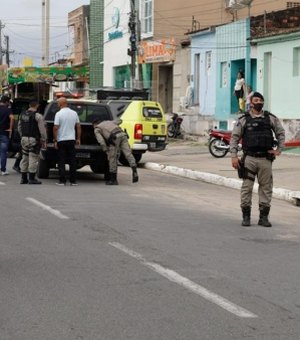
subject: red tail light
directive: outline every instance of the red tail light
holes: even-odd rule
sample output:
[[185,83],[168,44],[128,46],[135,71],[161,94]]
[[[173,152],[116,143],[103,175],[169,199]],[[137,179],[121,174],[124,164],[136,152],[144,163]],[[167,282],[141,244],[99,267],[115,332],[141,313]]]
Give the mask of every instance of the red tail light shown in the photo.
[[135,124],[134,133],[134,139],[142,139],[143,129],[143,125],[141,124]]

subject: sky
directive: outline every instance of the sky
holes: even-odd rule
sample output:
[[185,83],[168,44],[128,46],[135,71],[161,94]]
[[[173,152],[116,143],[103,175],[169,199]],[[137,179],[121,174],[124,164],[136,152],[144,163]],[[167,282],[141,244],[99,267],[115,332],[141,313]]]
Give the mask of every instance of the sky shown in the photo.
[[[0,0],[1,7],[0,14],[0,19],[2,23],[2,48],[6,50],[5,40],[4,36],[9,36],[10,54],[10,67],[23,66],[23,60],[26,56],[34,59],[34,66],[41,66],[42,46],[42,30],[41,26],[42,18],[42,0]],[[49,63],[53,62],[58,59],[67,56],[71,52],[72,44],[67,24],[68,22],[68,12],[69,12],[83,5],[88,5],[90,0],[50,0],[50,42]],[[5,63],[5,56],[2,61]]]

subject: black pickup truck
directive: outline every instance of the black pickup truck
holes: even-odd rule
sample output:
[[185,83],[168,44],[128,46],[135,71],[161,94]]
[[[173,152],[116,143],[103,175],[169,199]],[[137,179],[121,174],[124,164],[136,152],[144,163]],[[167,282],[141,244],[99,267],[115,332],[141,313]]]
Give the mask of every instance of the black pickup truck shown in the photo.
[[[108,163],[106,155],[101,149],[95,137],[92,122],[96,119],[100,119],[101,121],[114,119],[108,105],[95,102],[96,101],[70,99],[68,102],[68,106],[77,112],[80,120],[81,128],[81,145],[76,148],[77,169],[81,168],[84,166],[89,165],[93,172],[99,174],[105,174],[108,170]],[[58,153],[53,144],[53,128],[55,115],[59,108],[56,101],[51,101],[45,109],[44,116],[48,138],[47,149],[42,149],[37,172],[37,176],[40,178],[48,178],[49,176],[50,169],[57,168],[58,160]]]

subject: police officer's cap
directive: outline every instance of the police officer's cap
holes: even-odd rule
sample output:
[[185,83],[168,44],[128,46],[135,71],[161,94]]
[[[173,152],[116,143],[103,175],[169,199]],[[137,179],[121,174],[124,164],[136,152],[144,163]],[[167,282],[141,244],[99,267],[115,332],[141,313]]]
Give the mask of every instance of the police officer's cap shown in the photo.
[[262,94],[258,92],[254,92],[252,96],[252,98],[256,97],[262,99],[260,100],[264,101],[264,98]]

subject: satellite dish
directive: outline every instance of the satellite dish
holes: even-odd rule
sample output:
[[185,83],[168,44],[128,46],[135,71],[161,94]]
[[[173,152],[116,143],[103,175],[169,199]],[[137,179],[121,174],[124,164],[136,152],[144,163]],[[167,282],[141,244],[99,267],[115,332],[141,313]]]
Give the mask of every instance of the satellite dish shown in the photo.
[[253,1],[254,0],[229,0],[228,2],[227,0],[228,6],[226,7],[234,10],[238,10],[244,8],[248,6],[250,6]]

